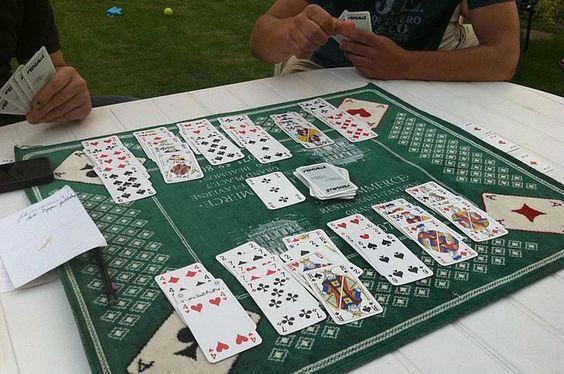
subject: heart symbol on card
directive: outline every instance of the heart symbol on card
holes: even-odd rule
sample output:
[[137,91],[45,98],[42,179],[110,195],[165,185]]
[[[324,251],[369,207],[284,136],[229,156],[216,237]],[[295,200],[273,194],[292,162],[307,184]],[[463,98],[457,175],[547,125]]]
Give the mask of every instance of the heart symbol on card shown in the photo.
[[193,130],[193,133],[198,134],[200,134],[201,131],[199,130]]
[[358,218],[354,218],[354,219],[350,221],[351,223],[355,224],[359,224],[359,220]]
[[100,143],[98,142],[92,142],[88,144],[95,146],[96,146]]
[[245,271],[248,271],[246,272],[256,269],[256,266],[252,266],[245,268]]
[[190,306],[190,309],[195,310],[193,311],[201,312],[201,310],[203,306],[201,303],[200,303]]
[[347,110],[348,113],[352,115],[354,115],[358,114],[362,117],[370,117],[370,113],[365,110],[366,109],[361,108],[359,109],[353,109]]
[[359,236],[361,237],[360,238],[364,239],[368,239],[369,237],[369,235],[367,234],[363,234]]
[[219,297],[217,297],[213,299],[209,299],[209,302],[214,305],[219,306],[220,302],[221,302],[221,298]]
[[342,228],[346,228],[346,223],[341,223],[337,224],[338,227]]
[[226,344],[219,341],[218,342],[216,347],[216,351],[219,353],[225,350],[229,349],[229,346]]
[[103,141],[106,143],[110,143],[114,141],[111,139],[107,139]]
[[242,343],[247,342],[249,338],[245,336],[238,334],[237,335],[235,341],[237,345],[240,345]]
[[506,144],[506,142],[502,140],[500,140],[499,139],[498,144]]
[[472,128],[476,131],[481,131],[481,128],[477,127]]

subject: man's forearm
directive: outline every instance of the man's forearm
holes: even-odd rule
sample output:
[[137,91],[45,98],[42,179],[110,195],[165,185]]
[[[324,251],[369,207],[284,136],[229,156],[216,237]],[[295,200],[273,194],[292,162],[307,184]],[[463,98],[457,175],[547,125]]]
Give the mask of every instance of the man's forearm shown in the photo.
[[519,45],[503,48],[496,46],[481,46],[452,51],[409,51],[404,65],[405,79],[426,80],[439,80],[450,81],[454,80],[465,81],[493,81],[510,80],[515,72],[519,56]]
[[269,63],[279,63],[289,56],[290,52],[287,43],[287,31],[288,19],[282,19],[266,14],[258,19],[252,31],[249,44],[251,51],[255,57]]

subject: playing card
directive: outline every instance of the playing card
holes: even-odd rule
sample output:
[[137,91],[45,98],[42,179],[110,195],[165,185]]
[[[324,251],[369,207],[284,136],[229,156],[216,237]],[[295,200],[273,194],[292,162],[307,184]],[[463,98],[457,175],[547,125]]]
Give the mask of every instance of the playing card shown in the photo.
[[467,123],[462,126],[462,128],[479,138],[482,139],[494,134],[495,133],[491,130],[486,128],[472,123]]
[[417,244],[440,264],[446,266],[461,262],[477,256],[477,252],[460,240],[451,229],[443,225],[439,222],[433,219],[421,223],[417,223],[407,227],[410,236]]
[[3,97],[0,97],[0,113],[4,114],[13,115],[21,115],[25,114],[23,111]]
[[368,125],[373,129],[379,125],[389,106],[387,104],[383,104],[349,98],[345,98],[338,108],[338,109],[347,113],[357,118]]
[[486,213],[466,201],[460,202],[456,201],[452,203],[444,203],[437,207],[437,211],[440,213],[474,241],[479,242],[496,238],[508,234],[508,231],[500,224],[493,219]]
[[222,253],[216,256],[216,260],[222,264],[227,270],[233,273],[237,267],[256,261],[260,260],[270,255],[268,251],[253,241],[250,241],[242,244],[228,251]]
[[365,318],[381,313],[383,310],[381,306],[360,281],[354,275],[350,274],[344,265],[325,268],[318,271],[309,272],[305,274],[305,278],[336,324],[342,325],[351,322]]
[[180,130],[181,135],[189,144],[193,144],[200,154],[202,154],[211,165],[218,165],[227,163],[244,158],[244,154],[208,121],[204,119],[185,123],[177,124]]
[[261,199],[268,209],[273,210],[278,209],[299,203],[306,200],[305,196],[301,194],[281,172],[272,173],[257,177],[246,179],[247,184],[250,186],[257,196]]
[[31,103],[32,99],[33,99],[34,95],[29,85],[25,79],[23,71],[24,67],[23,65],[18,66],[18,67],[13,74],[13,76],[15,79],[16,84],[19,88],[20,90],[23,94],[27,101]]
[[483,193],[482,196],[485,209],[490,216],[509,230],[516,230],[547,233],[564,234],[564,201],[557,199],[550,199],[525,196],[509,195],[505,195],[493,193]]
[[436,183],[431,181],[414,187],[407,188],[405,191],[419,201],[428,206],[432,208],[436,205],[455,197],[455,195],[451,193]]
[[213,275],[200,263],[196,263],[171,271],[159,275],[155,277],[155,280],[169,301],[174,306],[176,306],[175,294],[180,292],[185,293],[190,293],[194,291],[196,287],[203,285],[214,279]]
[[433,216],[423,209],[419,207],[415,206],[411,208],[407,207],[399,212],[388,214],[387,218],[391,223],[400,228],[410,225],[414,223],[422,222],[433,218]]
[[533,156],[527,153],[524,153],[516,156],[514,156],[522,162],[536,170],[545,173],[554,170],[554,167],[547,162],[548,161],[543,160],[538,157]]
[[337,197],[340,195],[346,195],[357,192],[358,187],[348,180],[343,177],[332,165],[325,163],[320,163],[297,168],[296,173],[303,177],[307,185],[319,190],[321,198],[332,197]]
[[97,174],[100,178],[114,201],[119,204],[133,201],[157,194],[155,190],[148,179],[144,175],[132,171],[126,168],[125,169],[121,169],[109,167],[103,167],[97,166],[94,169]]
[[262,280],[263,278],[271,276],[283,270],[283,266],[275,256],[270,255],[265,258],[260,260],[254,261],[244,265],[239,266],[234,270],[239,276],[239,280],[245,285],[250,285],[259,280]]
[[[345,10],[338,19],[345,20],[349,20],[354,22],[357,29],[361,30],[372,33],[372,25],[370,13],[369,11],[351,11]],[[339,44],[344,38],[341,34],[336,34],[332,36]]]
[[262,279],[253,284],[249,291],[250,295],[263,312],[278,334],[282,335],[286,335],[290,334],[317,323],[325,319],[326,315],[319,305],[317,300],[311,295],[292,277],[285,271],[281,271],[274,275]]
[[489,135],[482,139],[483,140],[489,144],[493,145],[493,146],[502,151],[508,153],[516,150],[520,148],[519,146],[512,142],[496,134],[491,134],[493,135]]
[[29,102],[23,101],[19,94],[16,90],[14,86],[14,79],[9,79],[0,90],[0,99],[4,99],[14,106],[23,113],[27,113],[29,108]]
[[278,161],[292,157],[291,152],[283,145],[271,136],[267,131],[256,125],[256,131],[251,130],[247,132],[239,132],[238,137],[243,145],[260,163],[265,164]]
[[188,301],[181,306],[182,315],[202,350],[208,361],[214,363],[261,344],[262,340],[256,331],[256,327],[248,327],[249,323],[255,326],[246,313],[240,306],[234,297],[221,290]]
[[380,203],[372,206],[373,210],[382,215],[386,215],[393,214],[404,209],[398,209],[407,206],[411,208],[415,207],[414,205],[410,204],[407,200],[403,199],[397,199],[387,202]]
[[342,261],[336,263],[330,260],[318,252],[314,252],[307,255],[287,263],[286,265],[290,270],[298,273],[303,274],[310,271],[315,271],[323,268],[342,264]]
[[24,78],[30,88],[31,88],[32,96],[35,96],[44,86],[55,73],[55,69],[52,62],[49,54],[43,45],[39,50],[31,57],[22,70]]
[[322,229],[315,230],[290,236],[283,238],[283,241],[288,251],[280,254],[280,258],[285,262],[294,261],[311,253],[318,252],[336,264],[345,264],[354,275],[361,276],[363,273],[362,269],[350,262]]
[[296,112],[289,112],[287,113],[272,115],[275,124],[288,134],[291,138],[304,147],[309,149],[322,147],[328,145],[334,144],[334,141],[312,124]]
[[161,168],[166,183],[174,183],[181,182],[203,178],[204,175],[200,166],[191,150],[183,150],[185,151],[163,153],[157,156],[158,162]]

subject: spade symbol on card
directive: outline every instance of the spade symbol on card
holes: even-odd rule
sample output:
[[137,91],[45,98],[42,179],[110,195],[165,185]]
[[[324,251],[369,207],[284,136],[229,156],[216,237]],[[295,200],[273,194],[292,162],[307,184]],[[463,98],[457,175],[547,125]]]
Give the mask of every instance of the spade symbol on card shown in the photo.
[[404,258],[404,254],[400,252],[395,252],[394,255],[395,258],[402,259]]
[[402,278],[403,274],[403,272],[399,270],[394,270],[393,273],[393,275],[397,277]]
[[385,246],[389,246],[393,243],[389,240],[385,239],[383,239],[381,244]]
[[389,261],[389,257],[385,256],[380,256],[379,260],[383,262],[388,263]]
[[368,249],[375,250],[378,248],[378,245],[377,245],[373,243],[370,243],[367,245]]
[[409,266],[408,268],[408,272],[409,271],[413,273],[417,274],[419,269],[417,267],[413,266]]

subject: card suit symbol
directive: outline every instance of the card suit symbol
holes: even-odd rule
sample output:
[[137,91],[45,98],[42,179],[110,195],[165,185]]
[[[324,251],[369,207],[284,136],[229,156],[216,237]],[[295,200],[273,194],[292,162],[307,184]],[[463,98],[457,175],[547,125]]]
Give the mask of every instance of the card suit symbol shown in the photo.
[[201,312],[202,307],[203,307],[202,303],[197,303],[199,304],[192,305],[191,304],[190,309],[192,309],[192,310],[197,312]]
[[131,194],[127,193],[123,194],[122,193],[121,197],[126,199],[130,198]]
[[309,251],[305,250],[301,250],[300,255],[303,256],[310,253]]
[[288,201],[290,199],[287,197],[281,197],[277,200],[280,202],[283,202],[284,203]]
[[473,131],[481,131],[481,128],[477,127],[472,128],[475,130]]
[[141,190],[137,190],[136,192],[138,195],[142,195],[146,193],[146,190],[144,189],[139,189]]
[[367,313],[371,312],[373,309],[373,308],[369,306],[365,306],[362,310]]
[[346,228],[346,223],[342,222],[344,223],[340,223],[336,225],[341,228]]
[[351,109],[347,110],[348,113],[352,115],[354,115],[358,114],[362,117],[370,117],[370,113],[365,110],[364,108],[359,108],[361,109]]
[[180,278],[172,276],[171,276],[168,281],[170,283],[177,283],[180,279]]
[[368,239],[369,237],[369,235],[365,233],[366,234],[362,234],[361,233],[360,238],[364,239]]
[[404,258],[404,254],[400,252],[395,252],[394,255],[395,258],[402,259]]
[[219,306],[220,302],[221,302],[221,298],[219,297],[217,297],[213,299],[209,299],[209,302],[214,305]]
[[253,258],[253,260],[258,260],[263,258],[263,256],[259,255],[255,255]]
[[246,272],[253,270],[257,269],[256,268],[256,266],[251,266],[246,268],[245,267],[245,271],[248,271]]
[[394,276],[401,278],[403,277],[403,272],[399,270],[394,270],[393,273]]
[[250,129],[249,131],[255,133],[258,131],[258,128],[252,128],[254,129]]
[[359,224],[359,219],[357,218],[355,218],[350,221],[350,222],[354,224]]
[[278,187],[271,187],[269,191],[269,192],[273,192],[275,193],[279,192],[280,188]]
[[186,276],[191,278],[192,277],[193,277],[198,274],[198,272],[192,271],[188,271],[186,274]]
[[261,278],[260,276],[256,276],[254,274],[251,278],[251,281],[254,281]]
[[271,179],[269,178],[263,178],[262,180],[261,178],[261,183],[267,184],[271,182]]
[[384,239],[382,241],[382,245],[389,246],[392,244],[392,241]]
[[387,263],[389,262],[389,257],[385,256],[380,256],[379,259],[381,261]]
[[413,273],[417,274],[419,269],[417,267],[413,266],[409,266],[408,268],[408,272],[409,271]]
[[376,244],[372,243],[368,243],[367,248],[373,250],[377,249],[379,247]]
[[272,157],[269,155],[265,155],[267,156],[262,157],[268,160],[270,160]]
[[288,324],[286,325],[292,326],[294,324],[295,318],[296,317],[290,317],[287,315],[285,315],[280,322],[281,325]]
[[219,353],[225,350],[229,349],[229,346],[226,344],[219,341],[218,342],[216,346],[216,351]]
[[282,301],[280,300],[271,299],[268,305],[269,307],[277,309],[281,307]]
[[112,142],[114,140],[110,139],[107,139],[103,141],[107,144]]
[[100,143],[98,142],[92,142],[88,144],[95,146],[96,146]]
[[235,341],[237,345],[239,345],[243,343],[248,341],[249,339],[249,338],[243,335],[237,334]]

